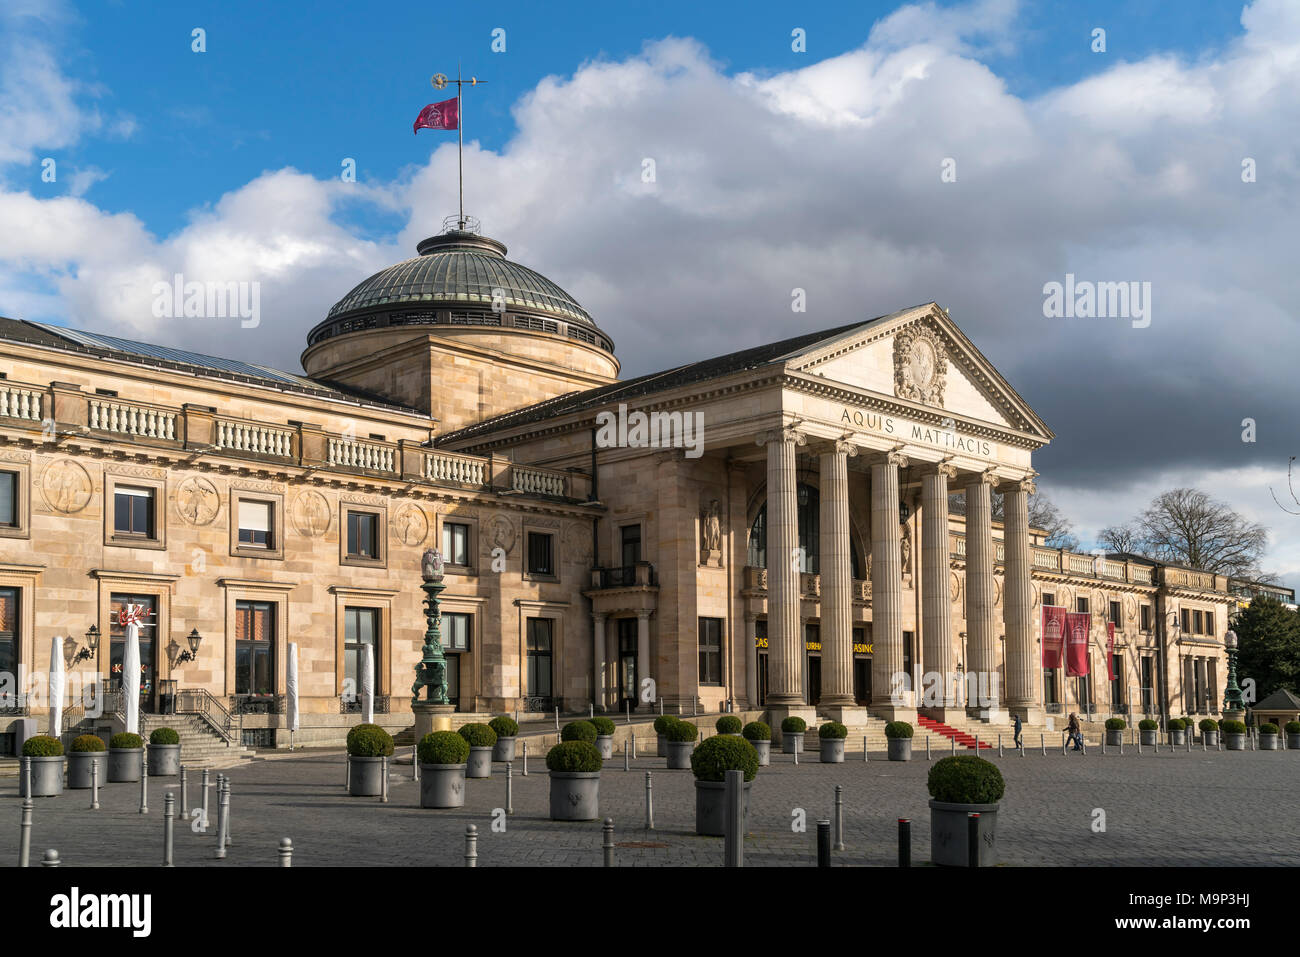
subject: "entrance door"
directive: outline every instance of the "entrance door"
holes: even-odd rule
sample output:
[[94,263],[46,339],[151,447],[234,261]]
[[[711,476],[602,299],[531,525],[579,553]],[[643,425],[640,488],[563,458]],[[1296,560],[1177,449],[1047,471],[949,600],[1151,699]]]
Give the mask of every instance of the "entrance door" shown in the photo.
[[821,654],[808,654],[808,686],[809,704],[815,706],[819,703],[821,688]]
[[768,653],[760,653],[758,656],[758,668],[757,683],[758,705],[765,705],[768,691],[768,680],[769,676],[768,665]]
[[872,682],[871,659],[866,657],[854,657],[854,691],[857,704],[865,706],[871,704],[872,690]]
[[112,593],[111,600],[109,692],[116,693],[121,691],[123,676],[122,670],[125,654],[126,628],[117,624],[117,614],[129,604],[144,606],[146,614],[140,622],[138,630],[140,665],[139,705],[141,713],[150,713],[154,712],[155,639],[157,632],[157,597],[153,595],[141,595]]
[[460,654],[447,654],[445,658],[446,664],[445,682],[448,701],[455,706],[456,711],[462,710],[460,703]]
[[914,656],[913,654],[914,650],[913,645],[914,637],[913,632],[907,631],[903,631],[903,672],[907,677],[907,690],[912,690],[915,688],[914,681],[915,677],[913,673]]
[[635,618],[618,619],[618,669],[619,695],[618,708],[620,712],[635,711],[637,706],[638,678],[637,674],[638,622]]

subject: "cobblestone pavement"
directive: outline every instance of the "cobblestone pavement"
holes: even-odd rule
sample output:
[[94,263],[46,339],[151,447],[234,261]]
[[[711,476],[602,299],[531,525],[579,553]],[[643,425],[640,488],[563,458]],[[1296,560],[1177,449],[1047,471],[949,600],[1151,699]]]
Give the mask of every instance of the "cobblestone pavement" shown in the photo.
[[[1127,747],[1124,753],[994,755],[1008,786],[999,814],[997,848],[1006,865],[1105,866],[1300,865],[1300,817],[1294,810],[1294,790],[1300,779],[1300,752],[1137,752]],[[410,765],[394,765],[389,803],[345,795],[343,752],[323,751],[250,763],[232,770],[232,843],[226,861],[214,861],[216,787],[212,787],[210,830],[196,834],[186,821],[176,821],[176,865],[273,866],[280,837],[293,839],[295,866],[463,865],[464,831],[471,822],[478,827],[478,865],[598,866],[602,859],[600,822],[561,823],[548,820],[548,779],[542,760],[530,759],[530,774],[513,776],[513,809],[504,834],[492,831],[492,810],[505,805],[504,765],[495,765],[491,779],[468,781],[465,809],[420,810]],[[925,756],[906,764],[873,759],[826,766],[806,754],[796,768],[790,756],[774,753],[772,766],[761,770],[752,790],[746,866],[815,864],[816,819],[831,817],[835,784],[844,787],[846,850],[833,855],[836,864],[889,866],[896,863],[897,818],[913,820],[913,861],[929,861],[929,820]],[[667,771],[663,758],[641,757],[624,773],[622,755],[607,762],[600,783],[601,815],[614,818],[617,842],[655,845],[617,848],[618,865],[721,865],[723,840],[694,835],[694,787],[690,771]],[[36,800],[31,862],[53,846],[68,865],[158,865],[162,860],[163,793],[178,788],[178,779],[150,779],[149,814],[139,815],[139,784],[112,784],[101,788],[101,810],[91,811],[88,790]],[[4,779],[0,792],[0,866],[16,865],[21,803],[14,779]],[[644,830],[646,770],[652,771],[656,830]],[[794,808],[807,811],[807,832],[791,831]],[[1094,808],[1105,812],[1105,833],[1093,832]],[[200,800],[197,775],[189,780],[190,803]]]

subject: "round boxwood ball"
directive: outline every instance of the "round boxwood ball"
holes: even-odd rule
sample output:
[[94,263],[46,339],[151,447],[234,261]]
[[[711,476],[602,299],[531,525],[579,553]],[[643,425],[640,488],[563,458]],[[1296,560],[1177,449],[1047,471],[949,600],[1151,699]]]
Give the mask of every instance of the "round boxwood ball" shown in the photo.
[[546,761],[548,770],[555,772],[600,772],[604,764],[599,752],[592,743],[580,740],[573,740],[557,744],[548,751]]
[[1206,717],[1199,722],[1199,728],[1203,733],[1210,732],[1217,732],[1219,729],[1219,725],[1217,721]]
[[489,723],[489,725],[498,737],[513,737],[517,735],[519,728],[518,724],[509,716],[501,715],[493,718]]
[[1278,725],[1271,723],[1262,723],[1259,728],[1259,733],[1262,735],[1277,735],[1279,731]]
[[347,752],[350,756],[363,757],[374,757],[391,756],[394,752],[394,743],[391,735],[380,726],[369,723],[363,723],[350,728],[346,740]]
[[666,733],[667,739],[672,742],[695,742],[699,736],[699,729],[691,723],[679,720],[674,722],[669,728]]
[[944,803],[967,804],[993,804],[1000,801],[1005,791],[1005,784],[1001,773],[993,763],[974,755],[957,755],[941,759],[932,766],[928,775],[928,789],[933,799]]
[[470,753],[470,745],[460,734],[450,731],[437,731],[426,734],[417,745],[418,756],[421,763],[431,765],[461,765],[466,763]]
[[1220,729],[1226,734],[1242,734],[1246,733],[1247,729],[1245,724],[1238,720],[1226,720],[1220,723]]
[[1105,725],[1105,729],[1112,731],[1124,730],[1126,727],[1126,723],[1123,718],[1113,717],[1106,720]]
[[740,719],[732,715],[724,715],[715,722],[715,728],[718,733],[727,735],[738,734],[742,731],[742,723]]
[[155,745],[176,745],[180,743],[179,735],[174,729],[166,727],[159,727],[150,734],[150,744]]
[[884,731],[887,738],[896,739],[909,739],[913,737],[914,733],[913,727],[910,723],[903,721],[894,721],[886,724]]
[[601,716],[596,716],[586,720],[595,727],[599,736],[611,736],[615,734],[616,728],[615,724],[611,719]]
[[143,747],[143,740],[138,734],[123,732],[112,736],[109,743],[110,749],[139,749]]
[[1151,731],[1158,730],[1159,726],[1158,722],[1153,719],[1142,719],[1139,723],[1139,729],[1145,731]]
[[1300,721],[1291,721],[1286,723],[1284,730],[1288,735],[1300,734]]
[[106,750],[105,742],[101,738],[96,735],[90,734],[84,734],[75,738],[70,749],[74,752],[82,753],[91,752],[102,752]]
[[707,739],[694,749],[691,756],[691,768],[698,781],[725,782],[725,772],[729,770],[739,770],[743,772],[745,781],[752,781],[758,770],[758,753],[749,741],[741,737],[719,735]]
[[598,734],[594,724],[586,720],[572,721],[564,726],[561,733],[561,742],[582,741],[593,745]]
[[489,725],[478,723],[470,723],[460,727],[458,732],[471,747],[490,747],[496,744],[497,734]]
[[668,726],[680,719],[671,715],[660,715],[654,719],[653,728],[659,734],[667,734]]
[[830,721],[820,726],[818,730],[819,738],[824,739],[843,739],[847,737],[848,731],[846,726],[838,722]]
[[767,724],[757,721],[748,723],[744,726],[741,733],[747,740],[754,741],[771,741],[771,729]]
[[797,733],[804,733],[807,729],[807,725],[803,718],[795,716],[790,716],[782,720],[781,727],[782,732]]
[[1184,730],[1184,723],[1181,719],[1173,718],[1168,720],[1167,725],[1167,731],[1180,731]]
[[57,738],[46,735],[36,735],[25,740],[22,749],[22,755],[29,757],[42,757],[61,756],[64,752],[62,744]]

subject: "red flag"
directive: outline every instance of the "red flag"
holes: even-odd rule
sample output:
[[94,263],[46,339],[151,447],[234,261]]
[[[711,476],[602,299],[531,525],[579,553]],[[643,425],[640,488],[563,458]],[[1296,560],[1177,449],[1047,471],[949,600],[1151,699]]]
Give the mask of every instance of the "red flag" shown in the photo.
[[459,119],[459,105],[456,97],[442,102],[427,105],[422,109],[413,126],[413,133],[422,128],[437,130],[457,130]]
[[1066,613],[1066,676],[1085,676],[1089,674],[1089,662],[1088,645],[1091,622],[1091,613]]
[[1061,667],[1067,611],[1064,607],[1044,605],[1042,609],[1042,668],[1052,669]]
[[1115,623],[1107,621],[1107,664],[1109,680],[1114,682],[1118,677],[1115,671],[1114,660]]

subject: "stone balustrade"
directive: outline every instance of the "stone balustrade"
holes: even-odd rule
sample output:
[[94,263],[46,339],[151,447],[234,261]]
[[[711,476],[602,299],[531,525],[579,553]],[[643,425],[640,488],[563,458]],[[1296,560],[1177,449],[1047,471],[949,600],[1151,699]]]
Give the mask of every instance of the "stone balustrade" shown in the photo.
[[176,425],[177,416],[175,412],[153,406],[91,397],[88,402],[88,425],[90,429],[119,435],[136,436],[175,442],[177,436]]
[[339,466],[356,469],[385,472],[395,472],[395,446],[385,443],[344,438],[329,437],[326,464],[332,467]]
[[42,391],[35,387],[30,387],[15,383],[4,381],[0,383],[0,416],[18,418],[38,422],[42,421]]
[[487,484],[488,472],[488,460],[480,457],[443,452],[430,452],[425,455],[423,477],[431,482],[440,483],[452,482],[465,485],[480,486]]
[[294,431],[245,421],[219,419],[216,423],[215,444],[218,448],[261,455],[288,457],[293,455]]
[[566,496],[568,476],[565,472],[526,466],[515,465],[511,466],[511,487],[516,491],[532,494],[538,494],[558,496]]

